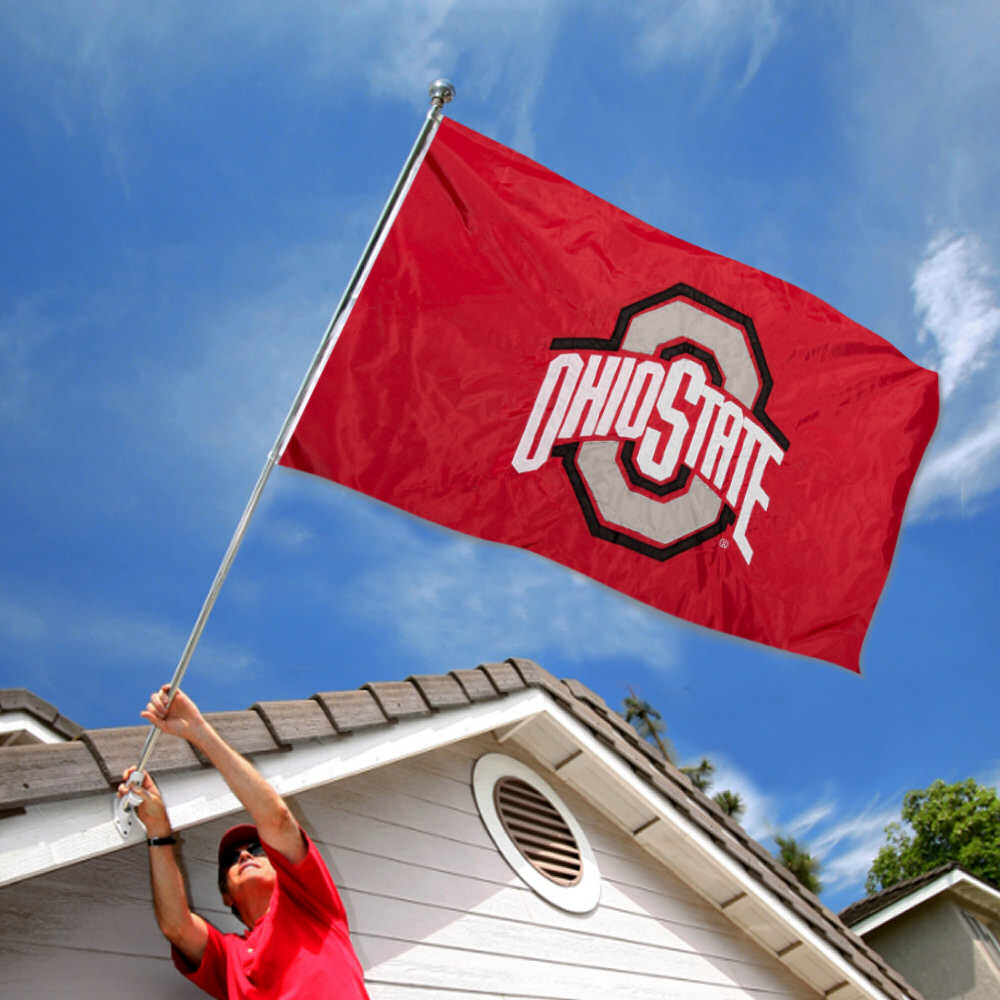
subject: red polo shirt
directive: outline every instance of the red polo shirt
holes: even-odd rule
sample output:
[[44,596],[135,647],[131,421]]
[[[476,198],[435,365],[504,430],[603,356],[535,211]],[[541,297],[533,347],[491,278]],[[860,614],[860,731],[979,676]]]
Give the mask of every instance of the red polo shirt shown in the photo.
[[314,845],[304,833],[309,852],[298,865],[293,865],[273,848],[263,845],[278,877],[269,908],[253,927],[242,934],[224,934],[209,923],[209,941],[200,965],[194,969],[176,949],[172,949],[174,964],[186,977],[218,1000],[316,1000],[321,997],[331,1000],[368,1000],[362,969],[350,941],[345,911],[331,876]]

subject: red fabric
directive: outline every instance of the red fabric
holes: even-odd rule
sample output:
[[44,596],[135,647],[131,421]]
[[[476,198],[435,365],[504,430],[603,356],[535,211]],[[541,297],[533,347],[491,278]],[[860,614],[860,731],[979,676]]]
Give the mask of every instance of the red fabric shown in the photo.
[[[862,641],[890,566],[908,490],[937,418],[937,376],[911,363],[891,345],[799,288],[655,230],[523,157],[447,119],[439,130],[281,461],[469,534],[534,550],[647,603],[705,626],[857,669]],[[578,396],[589,383],[600,402],[589,419],[585,396],[558,399],[569,375]],[[712,523],[689,514],[722,505]]]
[[175,966],[189,979],[218,1000],[315,1000],[320,996],[342,1000],[367,1000],[362,969],[351,945],[344,908],[328,870],[311,840],[305,860],[293,866],[281,854],[263,844],[278,877],[269,910],[244,934],[224,934],[210,924],[207,949],[198,968],[194,970],[175,948],[172,953]]

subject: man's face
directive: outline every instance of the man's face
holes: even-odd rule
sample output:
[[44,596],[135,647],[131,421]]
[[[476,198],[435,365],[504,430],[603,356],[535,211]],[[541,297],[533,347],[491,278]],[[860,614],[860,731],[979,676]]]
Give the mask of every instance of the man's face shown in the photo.
[[228,851],[221,864],[226,868],[226,891],[222,896],[227,905],[235,905],[240,910],[242,901],[250,895],[272,890],[276,880],[276,873],[261,845],[257,841],[243,845],[236,845]]

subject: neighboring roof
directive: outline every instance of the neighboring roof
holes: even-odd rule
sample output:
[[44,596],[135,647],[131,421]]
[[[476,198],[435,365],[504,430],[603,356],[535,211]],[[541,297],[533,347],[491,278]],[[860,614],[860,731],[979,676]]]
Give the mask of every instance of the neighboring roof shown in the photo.
[[889,887],[850,905],[840,912],[841,919],[858,934],[865,934],[939,895],[950,890],[957,896],[973,905],[1000,915],[1000,890],[962,868],[957,862],[951,862]]
[[[605,806],[636,839],[805,980],[834,1000],[868,997],[910,1000],[921,997],[905,981],[675,766],[666,761],[596,694],[575,680],[560,681],[530,660],[513,659],[440,675],[417,675],[404,681],[369,683],[357,690],[321,693],[304,700],[257,702],[248,710],[205,715],[236,750],[250,755],[285,795],[330,780],[329,743],[338,748],[337,766],[353,748],[359,758],[356,769],[380,766],[394,758],[385,748],[395,742],[400,757],[476,733],[466,716],[503,741],[514,740],[545,760],[564,779]],[[51,832],[51,844],[42,849],[33,840],[44,823],[59,825],[48,802],[66,803],[115,788],[123,770],[138,759],[148,728],[136,726],[83,731],[75,741],[59,745],[0,748],[0,818],[0,843],[11,830],[10,881],[82,859],[80,817]],[[162,783],[214,773],[185,740],[162,737],[148,766]],[[105,851],[125,846],[108,831],[110,806],[88,806],[93,835]],[[222,796],[190,796],[197,807],[178,806],[177,826],[204,821],[208,803],[223,815]],[[282,783],[273,777],[291,769],[297,756],[308,776]]]
[[46,743],[75,739],[82,731],[82,727],[61,715],[55,707],[26,689],[0,689],[0,747],[16,743]]

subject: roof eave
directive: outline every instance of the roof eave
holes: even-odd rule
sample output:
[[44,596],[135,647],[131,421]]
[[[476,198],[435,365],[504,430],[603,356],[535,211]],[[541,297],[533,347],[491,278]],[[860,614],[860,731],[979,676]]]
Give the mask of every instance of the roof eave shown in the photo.
[[949,890],[1000,916],[1000,891],[965,871],[957,868],[943,874],[937,879],[890,903],[881,909],[850,925],[851,929],[862,937]]

